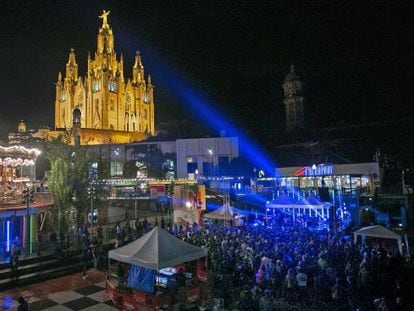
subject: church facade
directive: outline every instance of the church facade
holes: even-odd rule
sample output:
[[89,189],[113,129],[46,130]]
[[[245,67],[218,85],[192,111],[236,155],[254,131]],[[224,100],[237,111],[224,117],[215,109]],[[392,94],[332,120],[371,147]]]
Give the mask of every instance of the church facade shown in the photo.
[[74,49],[70,51],[64,75],[59,73],[56,85],[55,116],[55,131],[72,131],[73,142],[83,144],[128,143],[134,141],[140,141],[155,134],[153,86],[150,75],[145,76],[140,54],[137,52],[132,70],[132,79],[125,80],[124,71],[124,63],[122,53],[118,59],[114,46],[114,36],[107,19],[109,12],[104,11],[100,17],[102,21],[102,25],[99,29],[97,37],[97,49],[92,57],[89,53],[87,61],[87,74],[83,77],[78,74],[78,66]]

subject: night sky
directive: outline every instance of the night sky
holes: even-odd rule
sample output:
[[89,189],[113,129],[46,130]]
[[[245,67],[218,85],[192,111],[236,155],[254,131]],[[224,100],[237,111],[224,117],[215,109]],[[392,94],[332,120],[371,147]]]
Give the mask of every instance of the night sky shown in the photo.
[[[131,78],[133,59],[136,49],[141,51],[146,73],[157,72],[157,67],[161,64],[190,83],[191,87],[210,99],[237,124],[243,126],[250,135],[263,143],[269,135],[277,135],[283,127],[284,117],[281,86],[293,60],[301,79],[306,83],[305,119],[309,129],[366,122],[384,122],[410,118],[414,114],[412,95],[413,67],[413,12],[408,1],[406,6],[393,1],[338,1],[334,6],[331,1],[114,1],[16,1],[1,1],[0,46],[1,77],[0,90],[0,139],[5,139],[7,132],[16,128],[19,119],[25,119],[31,129],[43,125],[53,126],[55,87],[58,72],[64,70],[70,48],[75,48],[81,75],[85,74],[88,51],[94,52],[96,48],[96,37],[101,21],[98,17],[104,8],[111,11],[108,21],[114,32],[116,52],[124,55],[126,76]],[[155,85],[156,123],[174,119],[203,124],[202,116],[191,116],[161,80],[153,73],[153,81]]]

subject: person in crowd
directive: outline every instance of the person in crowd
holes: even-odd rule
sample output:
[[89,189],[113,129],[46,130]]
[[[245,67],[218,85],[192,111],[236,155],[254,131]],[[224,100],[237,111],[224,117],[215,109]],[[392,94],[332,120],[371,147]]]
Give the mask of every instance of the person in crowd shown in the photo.
[[287,300],[291,299],[294,293],[294,290],[296,286],[296,278],[294,272],[294,271],[292,268],[288,270],[286,275],[285,278],[285,285],[284,283],[285,289],[285,296]]
[[50,235],[50,239],[52,251],[55,255],[57,252],[57,236],[56,232],[52,232]]
[[82,228],[83,235],[84,233],[89,240],[89,233],[87,224],[83,224],[83,230]]
[[260,298],[259,305],[259,307],[260,311],[272,311],[273,309],[273,304],[269,290],[266,290],[264,295]]
[[17,309],[17,311],[29,311],[29,307],[28,304],[24,298],[24,296],[23,298],[22,296],[18,298],[18,301],[19,305]]
[[103,242],[103,229],[101,225],[99,223],[97,226],[97,232],[98,244],[102,244]]
[[306,294],[306,290],[308,281],[308,277],[306,273],[304,272],[302,268],[298,268],[297,271],[296,278],[296,282],[298,289],[299,298],[302,299]]
[[122,240],[123,236],[122,229],[120,225],[119,221],[118,221],[115,228],[116,237],[115,248],[122,246]]
[[258,285],[259,286],[263,285],[263,284],[265,281],[265,272],[264,265],[260,265],[260,266],[257,272],[256,273],[256,282]]
[[86,234],[83,234],[82,239],[82,254],[83,272],[82,277],[84,280],[87,279],[87,272],[89,257],[90,253],[88,236],[87,238]]
[[129,221],[127,221],[124,227],[123,232],[124,236],[122,240],[124,241],[122,242],[130,243],[132,240],[132,230],[130,226]]
[[18,276],[19,258],[18,252],[16,248],[14,248],[11,255],[10,260],[12,273],[14,277],[16,277]]

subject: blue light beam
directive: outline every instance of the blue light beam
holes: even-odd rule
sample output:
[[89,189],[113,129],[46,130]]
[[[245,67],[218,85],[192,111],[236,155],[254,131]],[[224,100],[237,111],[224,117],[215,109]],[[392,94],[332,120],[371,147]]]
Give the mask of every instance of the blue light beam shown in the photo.
[[120,38],[121,46],[127,46],[129,51],[135,49],[139,46],[142,52],[143,61],[151,74],[155,83],[163,86],[169,93],[177,98],[181,104],[191,112],[195,118],[204,120],[211,129],[218,132],[224,130],[230,136],[238,137],[240,151],[252,165],[258,169],[263,169],[268,176],[280,176],[276,166],[272,159],[264,152],[263,148],[247,135],[244,130],[236,127],[232,122],[230,117],[222,114],[215,106],[213,102],[199,90],[193,87],[190,81],[176,71],[170,69],[172,66],[165,65],[159,58],[153,57],[157,55],[145,40],[141,40],[136,35],[124,30],[122,25],[116,21],[116,28],[121,30],[121,34]]

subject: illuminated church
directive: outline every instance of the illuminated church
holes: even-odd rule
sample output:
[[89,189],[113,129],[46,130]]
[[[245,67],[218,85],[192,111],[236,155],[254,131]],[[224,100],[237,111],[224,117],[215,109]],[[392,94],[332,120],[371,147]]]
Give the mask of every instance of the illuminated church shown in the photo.
[[134,141],[140,141],[155,134],[153,86],[150,75],[145,77],[143,64],[139,52],[137,52],[132,70],[132,79],[125,80],[124,73],[124,63],[122,53],[118,60],[114,45],[114,36],[108,21],[109,12],[103,11],[101,17],[102,23],[97,36],[97,49],[93,56],[89,54],[87,62],[87,74],[83,77],[79,76],[75,50],[71,49],[66,67],[65,75],[59,73],[56,85],[55,116],[55,125],[56,131],[71,130],[73,139],[72,143],[85,144],[128,143]]

